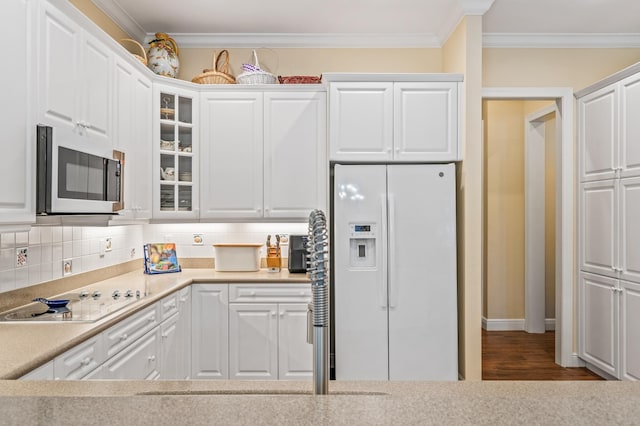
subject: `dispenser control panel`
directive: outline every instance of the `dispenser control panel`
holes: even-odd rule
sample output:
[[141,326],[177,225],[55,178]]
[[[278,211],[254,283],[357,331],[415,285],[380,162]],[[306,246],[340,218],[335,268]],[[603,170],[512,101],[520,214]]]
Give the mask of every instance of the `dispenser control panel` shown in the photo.
[[368,268],[376,266],[376,233],[375,224],[367,223],[350,223],[350,233],[349,237],[350,243],[350,267]]

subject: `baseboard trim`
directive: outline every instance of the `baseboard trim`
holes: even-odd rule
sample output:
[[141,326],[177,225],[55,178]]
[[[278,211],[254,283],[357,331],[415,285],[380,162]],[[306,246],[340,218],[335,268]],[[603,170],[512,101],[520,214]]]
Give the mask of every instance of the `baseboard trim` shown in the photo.
[[[483,316],[482,319],[482,329],[489,331],[519,331],[524,330],[525,319],[488,319]],[[550,319],[545,319],[545,330],[550,331],[555,329],[555,319]]]

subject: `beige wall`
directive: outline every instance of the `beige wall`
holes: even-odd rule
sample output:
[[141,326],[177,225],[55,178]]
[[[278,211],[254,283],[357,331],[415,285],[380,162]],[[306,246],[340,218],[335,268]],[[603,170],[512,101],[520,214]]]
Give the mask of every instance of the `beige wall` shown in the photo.
[[[441,49],[419,49],[415,48],[395,49],[386,48],[346,49],[329,49],[315,48],[305,49],[291,48],[269,49],[257,49],[258,57],[261,67],[277,75],[318,75],[329,72],[374,72],[417,73],[442,72],[442,60]],[[189,81],[206,69],[212,68],[213,56],[214,49],[185,48],[180,50],[180,70],[178,78]],[[254,63],[252,49],[228,49],[230,60],[230,73],[235,76],[241,73],[243,63]],[[217,55],[223,49],[215,49]]]
[[[524,230],[525,212],[524,159],[525,117],[549,105],[549,101],[532,101],[504,100],[504,101],[483,101],[485,161],[485,246],[483,300],[483,315],[489,319],[523,319],[525,315],[524,305],[525,301],[524,281],[525,267],[525,234]],[[556,121],[554,116],[545,122],[545,318],[555,318],[555,167]]]
[[115,23],[90,0],[68,0],[72,4],[93,21],[104,31],[109,35],[116,40],[120,40],[124,38],[129,38],[131,37]]
[[457,220],[458,244],[459,344],[459,365],[460,373],[466,380],[481,380],[482,376],[481,334],[482,288],[482,172],[483,157],[481,113],[482,85],[481,76],[478,71],[482,69],[482,18],[478,16],[470,16],[464,18],[443,47],[443,72],[464,73],[461,142],[463,146],[463,162],[458,165]]
[[483,53],[483,85],[487,87],[516,86],[555,87],[572,87],[577,91],[595,82],[628,66],[640,61],[640,49],[514,49],[484,48]]
[[486,218],[487,228],[486,242],[487,246],[486,261],[486,310],[485,314],[488,319],[511,319],[524,318],[524,111],[524,101],[485,101],[487,120],[485,124],[485,146],[487,162]]

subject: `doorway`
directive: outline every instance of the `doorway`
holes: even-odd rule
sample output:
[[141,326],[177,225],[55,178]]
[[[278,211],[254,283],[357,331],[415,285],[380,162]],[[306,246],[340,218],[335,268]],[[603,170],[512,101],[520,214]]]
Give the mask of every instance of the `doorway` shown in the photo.
[[[573,271],[573,246],[574,242],[573,229],[573,161],[573,92],[571,88],[485,88],[483,92],[483,100],[506,100],[537,101],[544,100],[551,101],[556,117],[556,148],[555,153],[558,160],[555,166],[555,239],[554,243],[555,253],[555,363],[565,367],[576,367],[581,365],[573,349],[573,325],[574,321],[573,302],[574,298]],[[484,221],[485,229],[483,233],[485,257],[487,257],[486,204]],[[530,297],[530,302],[540,295],[539,288]],[[483,289],[486,289],[487,270],[483,274]],[[483,312],[487,311],[486,290],[483,302]],[[539,130],[536,119],[531,118],[533,128]],[[485,153],[485,178],[486,180],[487,158],[491,153]],[[544,310],[541,316],[544,324]],[[512,182],[502,182],[507,186]],[[507,269],[512,265],[502,265]],[[510,235],[504,236],[506,242]],[[540,312],[539,303],[536,309]],[[490,199],[488,193],[486,199]],[[543,310],[545,304],[543,299]]]

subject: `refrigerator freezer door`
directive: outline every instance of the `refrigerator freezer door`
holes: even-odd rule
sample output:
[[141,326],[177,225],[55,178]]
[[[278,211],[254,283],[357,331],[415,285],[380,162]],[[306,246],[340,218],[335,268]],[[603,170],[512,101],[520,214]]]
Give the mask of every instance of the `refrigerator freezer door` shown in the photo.
[[458,380],[457,334],[456,226],[455,185],[455,168],[454,164],[434,165],[388,165],[389,257],[389,380]]
[[[385,165],[336,165],[334,171],[334,211],[333,215],[334,231],[334,254],[332,266],[334,270],[335,356],[335,372],[337,380],[388,380],[388,342],[386,268],[386,171]],[[352,265],[351,240],[359,237],[368,240],[374,238],[373,242],[362,241],[354,246],[375,247],[375,261]],[[366,257],[372,255],[365,252]]]

